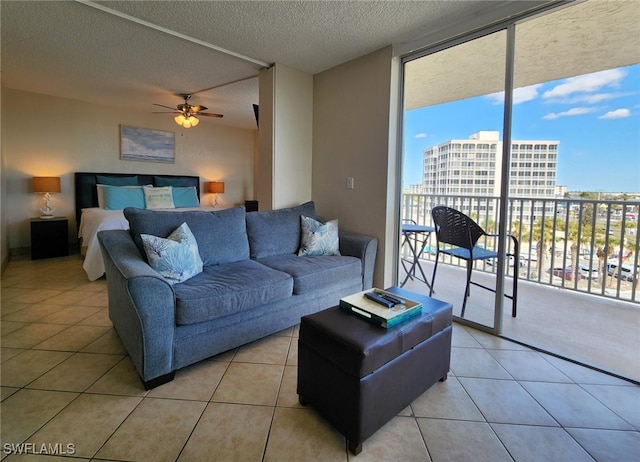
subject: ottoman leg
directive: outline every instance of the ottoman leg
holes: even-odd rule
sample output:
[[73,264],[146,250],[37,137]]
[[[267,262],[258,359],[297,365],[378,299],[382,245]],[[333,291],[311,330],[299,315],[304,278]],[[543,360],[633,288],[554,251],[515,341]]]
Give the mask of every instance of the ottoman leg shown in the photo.
[[300,394],[299,397],[299,402],[302,406],[306,406],[307,405],[307,401],[305,400],[304,399]]
[[448,373],[445,373],[444,376],[443,376],[438,380],[442,382],[443,382],[447,380],[448,376]]
[[362,450],[362,442],[357,442],[348,441],[348,447],[351,452],[355,455],[358,455]]

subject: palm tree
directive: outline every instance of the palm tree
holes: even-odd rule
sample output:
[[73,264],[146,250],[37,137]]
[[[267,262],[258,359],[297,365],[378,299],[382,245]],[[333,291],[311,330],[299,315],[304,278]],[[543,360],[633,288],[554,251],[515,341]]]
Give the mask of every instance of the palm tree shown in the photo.
[[570,249],[571,251],[571,263],[570,267],[574,275],[578,273],[579,259],[578,244],[588,244],[591,233],[591,222],[585,223],[583,219],[583,225],[580,229],[578,222],[572,219],[568,224],[568,229],[565,229],[565,223],[558,223],[558,229],[564,231],[567,243],[571,243]]
[[538,277],[540,277],[545,269],[546,263],[547,246],[550,241],[553,234],[553,218],[546,218],[543,223],[534,223],[532,236],[531,239],[536,242],[537,264]]
[[604,267],[604,263],[605,257],[608,259],[612,252],[609,247],[604,248],[605,240],[602,236],[597,236],[595,240],[594,244],[598,246],[597,255],[599,264],[598,265],[599,278],[599,282],[603,285],[607,284],[606,283],[606,279],[607,275],[606,270]]

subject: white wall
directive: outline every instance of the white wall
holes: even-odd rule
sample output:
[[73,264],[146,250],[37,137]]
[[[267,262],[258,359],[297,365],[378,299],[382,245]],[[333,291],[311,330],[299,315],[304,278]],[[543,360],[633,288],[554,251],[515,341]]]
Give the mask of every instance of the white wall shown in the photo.
[[272,68],[261,71],[260,76],[260,156],[259,161],[260,179],[260,208],[264,210],[294,206],[312,199],[311,187],[313,116],[313,76],[276,63]]
[[[215,120],[202,120],[197,127],[185,129],[175,124],[170,114],[153,114],[144,112],[138,113],[116,108],[2,88],[3,136],[2,143],[3,163],[3,200],[2,217],[6,216],[9,249],[29,247],[29,218],[37,216],[42,197],[31,192],[31,177],[36,176],[60,176],[62,193],[53,195],[52,204],[56,209],[55,215],[69,217],[71,241],[75,241],[74,180],[73,173],[77,171],[118,172],[199,175],[203,181],[225,181],[225,192],[220,198],[221,207],[244,203],[245,199],[254,199],[254,172],[255,131],[225,127],[216,124]],[[175,164],[127,161],[120,160],[120,124],[175,132]],[[211,195],[202,192],[202,204],[211,202]]]
[[[390,46],[314,76],[313,161],[313,195],[318,215],[327,220],[338,218],[340,229],[372,235],[378,238],[379,244],[374,281],[375,286],[386,287],[393,283],[395,254],[397,247],[397,230],[398,202],[396,198],[396,166],[395,131],[396,97],[391,89],[395,86],[394,61]],[[355,189],[346,189],[347,176],[355,179]]]

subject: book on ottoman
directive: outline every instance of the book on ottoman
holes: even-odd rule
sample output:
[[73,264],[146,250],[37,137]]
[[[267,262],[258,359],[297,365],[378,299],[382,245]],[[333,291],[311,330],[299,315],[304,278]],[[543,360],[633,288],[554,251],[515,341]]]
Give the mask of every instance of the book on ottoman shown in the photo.
[[420,314],[422,310],[421,303],[399,296],[383,290],[374,288],[364,291],[342,298],[339,303],[340,308],[356,315],[372,323],[388,329],[397,325]]

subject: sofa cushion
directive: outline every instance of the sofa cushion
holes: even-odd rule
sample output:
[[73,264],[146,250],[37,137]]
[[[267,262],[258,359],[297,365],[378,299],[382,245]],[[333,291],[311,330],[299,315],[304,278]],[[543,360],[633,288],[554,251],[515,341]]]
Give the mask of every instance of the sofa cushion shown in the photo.
[[256,261],[269,267],[293,276],[293,294],[302,294],[316,290],[327,288],[350,279],[362,279],[362,264],[358,258],[347,256],[298,256],[294,254],[268,257]]
[[222,264],[245,260],[249,259],[249,246],[247,238],[245,219],[245,212],[243,206],[230,209],[215,211],[166,211],[126,208],[123,213],[129,222],[131,235],[142,255],[145,255],[140,234],[149,234],[161,237],[166,237],[175,229],[183,223],[187,223],[197,242],[204,266]]
[[246,216],[247,230],[250,247],[251,258],[256,259],[279,255],[293,254],[297,252],[300,246],[301,234],[300,217],[304,215],[310,217],[315,217],[315,205],[311,201],[295,207],[269,211],[249,212]]
[[293,285],[292,277],[285,273],[273,269],[251,260],[246,260],[241,262],[205,267],[203,273],[183,283],[174,285],[176,300],[176,322],[180,325],[197,323],[214,319],[284,299],[292,295]]

